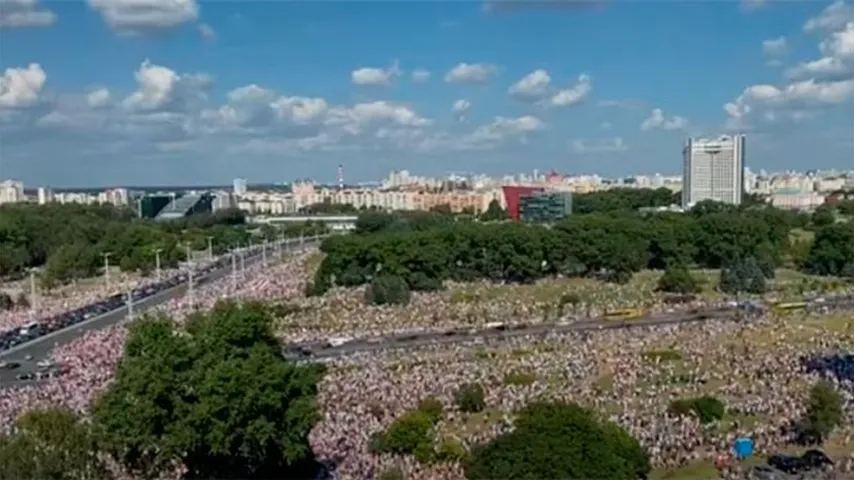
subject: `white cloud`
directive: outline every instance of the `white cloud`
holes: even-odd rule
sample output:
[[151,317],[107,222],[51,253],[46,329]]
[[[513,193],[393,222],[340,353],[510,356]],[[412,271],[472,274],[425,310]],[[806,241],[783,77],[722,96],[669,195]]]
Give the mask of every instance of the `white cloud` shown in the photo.
[[854,76],[854,22],[849,22],[838,31],[832,33],[818,45],[823,57],[814,60],[800,63],[786,71],[786,77],[793,80],[806,79],[826,80],[843,79],[848,76]]
[[138,89],[126,98],[123,103],[126,108],[137,111],[150,111],[186,108],[189,103],[206,100],[206,93],[212,82],[209,76],[201,74],[179,74],[169,68],[153,64],[149,60],[145,60],[134,75],[138,85]]
[[452,114],[457,118],[461,120],[463,119],[465,115],[471,107],[471,103],[467,100],[463,99],[460,99],[455,101],[451,108]]
[[509,88],[508,93],[515,97],[523,99],[539,99],[547,95],[550,86],[551,78],[548,72],[542,69],[537,69],[524,77]]
[[89,107],[97,109],[98,108],[104,108],[111,105],[112,101],[111,95],[110,91],[106,88],[99,88],[88,93],[86,97],[86,102]]
[[427,81],[431,78],[431,73],[425,69],[419,68],[415,70],[411,74],[413,82],[422,83]]
[[591,142],[586,142],[580,139],[572,140],[570,143],[570,147],[575,154],[591,154],[610,153],[623,152],[629,149],[621,137],[614,137],[614,138],[606,140]]
[[854,7],[840,0],[824,9],[819,15],[808,20],[803,27],[805,31],[819,34],[825,37],[819,42],[818,49],[821,54],[819,58],[799,63],[785,71],[784,80],[780,85],[768,84],[751,85],[745,88],[740,95],[723,107],[727,115],[726,128],[733,130],[743,130],[751,128],[751,124],[757,120],[773,122],[779,122],[783,120],[798,121],[819,115],[821,111],[854,101]]
[[399,76],[401,72],[396,61],[392,66],[386,69],[374,68],[367,67],[358,69],[351,72],[351,80],[353,84],[360,85],[389,86],[395,78]]
[[588,97],[592,90],[591,76],[582,73],[578,78],[577,82],[568,88],[557,91],[548,101],[549,105],[555,107],[567,107],[576,105],[582,102]]
[[11,109],[28,107],[38,104],[41,99],[41,94],[47,80],[47,75],[40,65],[36,63],[32,63],[26,67],[14,68],[7,68],[0,78],[0,109],[7,108]]
[[763,41],[762,44],[763,53],[768,56],[772,57],[776,57],[784,55],[788,52],[788,46],[786,38],[782,36],[776,38]]
[[202,38],[208,41],[212,41],[216,39],[216,33],[214,29],[209,25],[204,23],[197,26],[198,31]]
[[445,76],[445,81],[449,83],[483,83],[487,82],[493,78],[497,72],[497,68],[493,65],[485,64],[474,64],[460,63],[447,72]]
[[57,17],[52,11],[45,9],[39,4],[39,0],[0,0],[0,27],[18,28],[31,27],[44,27],[52,25],[56,22]]
[[832,31],[840,29],[848,23],[854,21],[854,6],[848,4],[843,0],[838,0],[824,9],[820,14],[807,20],[802,29],[809,33]]
[[680,130],[685,129],[688,125],[688,121],[686,118],[679,116],[675,116],[667,117],[661,109],[657,108],[652,110],[650,116],[643,121],[641,125],[641,130],[648,131],[657,129],[666,130]]
[[199,12],[199,6],[196,0],[87,0],[88,5],[99,13],[110,28],[118,33],[128,35],[138,35],[153,31],[172,29],[184,24],[192,23],[198,20]]

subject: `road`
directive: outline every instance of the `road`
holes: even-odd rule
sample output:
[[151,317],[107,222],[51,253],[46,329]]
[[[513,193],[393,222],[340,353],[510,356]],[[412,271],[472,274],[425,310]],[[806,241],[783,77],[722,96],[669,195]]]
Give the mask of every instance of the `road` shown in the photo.
[[[21,382],[16,379],[17,374],[32,373],[38,370],[37,363],[48,357],[50,352],[59,345],[63,345],[92,331],[104,329],[117,324],[126,319],[127,313],[127,308],[121,308],[35,339],[29,342],[14,347],[0,353],[0,361],[20,363],[20,367],[13,370],[5,369],[0,371],[0,386],[8,386]],[[177,297],[184,295],[188,288],[188,284],[184,283],[158,293],[133,304],[134,315],[138,315],[150,309]],[[194,286],[197,287],[217,280],[231,274],[231,266],[229,265],[213,271],[204,277],[194,280]],[[251,257],[246,257],[245,263],[249,265],[261,261],[262,255],[258,253]],[[318,241],[311,242],[306,241],[303,246],[308,247],[314,246]],[[292,239],[292,243],[298,242]]]

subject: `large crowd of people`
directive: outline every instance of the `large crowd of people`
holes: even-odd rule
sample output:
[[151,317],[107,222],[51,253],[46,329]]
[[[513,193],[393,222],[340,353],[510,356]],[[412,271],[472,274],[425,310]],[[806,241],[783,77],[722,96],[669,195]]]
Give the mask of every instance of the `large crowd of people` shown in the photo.
[[[792,440],[789,426],[802,415],[808,385],[831,368],[806,368],[801,358],[839,351],[852,340],[849,331],[813,322],[796,325],[784,319],[764,317],[745,322],[713,321],[702,323],[482,341],[472,344],[362,353],[333,361],[319,392],[323,419],[310,436],[317,455],[337,463],[341,478],[375,478],[388,467],[402,468],[410,479],[461,479],[459,464],[420,465],[412,459],[370,453],[370,436],[430,395],[445,404],[446,414],[437,431],[469,445],[494,437],[512,426],[511,411],[538,397],[573,400],[605,412],[632,432],[648,450],[656,467],[673,468],[715,457],[728,450],[739,435],[753,437],[758,455],[779,451]],[[320,340],[331,335],[370,336],[422,329],[441,330],[451,327],[477,326],[492,322],[541,322],[593,315],[615,308],[641,308],[648,312],[672,309],[649,286],[616,286],[584,281],[574,287],[582,302],[557,313],[554,300],[508,294],[515,287],[486,285],[454,286],[444,292],[415,294],[407,307],[366,307],[361,290],[334,289],[321,297],[305,298],[305,266],[311,252],[286,257],[280,262],[247,264],[246,270],[203,285],[155,309],[180,320],[196,309],[208,309],[221,299],[287,301],[297,307],[276,325],[284,341]],[[127,327],[120,324],[82,337],[52,350],[53,359],[64,367],[65,374],[49,380],[0,390],[0,426],[7,428],[23,410],[63,404],[85,414],[94,397],[110,383],[123,347]],[[669,400],[711,392],[724,400],[731,413],[715,428],[700,425],[696,420],[667,414]],[[485,386],[487,410],[480,414],[462,414],[454,409],[453,396],[460,384],[478,382]],[[682,359],[678,361],[653,361],[643,354],[654,349],[673,349]],[[834,441],[851,451],[854,429],[843,430]],[[530,382],[507,382],[507,373],[525,373]],[[851,392],[852,379],[836,376],[834,380]],[[850,472],[854,456],[839,461],[840,468]],[[678,308],[703,308],[703,301]],[[61,299],[54,306],[41,308],[63,308]]]

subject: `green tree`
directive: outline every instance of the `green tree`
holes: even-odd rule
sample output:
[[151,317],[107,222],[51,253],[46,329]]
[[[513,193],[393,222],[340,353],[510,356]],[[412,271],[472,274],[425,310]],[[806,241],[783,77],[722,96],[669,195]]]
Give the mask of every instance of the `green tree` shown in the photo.
[[408,304],[411,293],[409,287],[403,278],[395,275],[378,275],[372,281],[365,293],[366,302],[372,305]]
[[95,441],[88,425],[74,412],[64,409],[32,410],[19,418],[12,433],[0,438],[0,480],[99,480],[108,478],[108,473],[99,459]]
[[455,395],[455,400],[460,410],[469,413],[476,413],[481,411],[486,407],[485,398],[485,393],[483,387],[478,383],[471,383],[460,386]]
[[813,212],[811,220],[814,227],[821,228],[834,224],[836,220],[835,208],[829,205],[821,205]]
[[270,313],[263,304],[220,303],[211,312],[195,314],[188,322],[184,334],[175,334],[173,322],[167,318],[148,318],[138,321],[131,327],[123,356],[117,368],[116,379],[93,408],[93,423],[106,451],[110,453],[128,470],[147,477],[154,477],[178,460],[184,464],[192,478],[249,478],[312,475],[315,465],[307,437],[319,417],[316,406],[317,385],[324,372],[323,366],[295,364],[282,358],[277,340],[272,334]]
[[848,265],[854,264],[854,226],[852,222],[827,225],[817,231],[805,263],[806,268],[809,272],[819,275],[830,275],[839,276]]
[[683,294],[690,294],[699,292],[700,288],[697,281],[684,266],[676,266],[667,269],[660,278],[657,285],[657,290],[663,292]]
[[801,438],[804,443],[821,443],[837,427],[842,424],[844,417],[843,407],[844,402],[840,394],[829,381],[820,381],[812,387],[808,400],[806,413],[799,426]]
[[650,472],[650,460],[636,439],[632,438],[624,429],[612,423],[599,419],[593,412],[573,404],[534,403],[522,410],[517,417],[514,430],[474,449],[465,465],[466,477],[471,480],[509,478],[524,480],[585,478],[592,479],[635,479]]
[[502,221],[507,219],[508,215],[506,211],[502,208],[498,200],[494,199],[488,204],[487,209],[481,215],[479,220],[487,222],[492,221]]

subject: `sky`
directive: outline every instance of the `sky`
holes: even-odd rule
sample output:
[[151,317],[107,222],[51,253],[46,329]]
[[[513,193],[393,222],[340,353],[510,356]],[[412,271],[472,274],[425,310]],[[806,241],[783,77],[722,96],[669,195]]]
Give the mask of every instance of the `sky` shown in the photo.
[[748,135],[746,165],[753,170],[854,169],[854,2],[760,0],[660,1],[557,0],[550,3],[526,1],[330,1],[64,0],[0,0],[0,179],[16,178],[29,186],[76,186],[226,184],[238,176],[252,183],[284,182],[304,178],[333,182],[340,163],[347,183],[380,179],[393,168],[431,176],[468,172],[495,175],[538,170],[609,176],[681,172],[681,149],[687,137],[740,133]]

